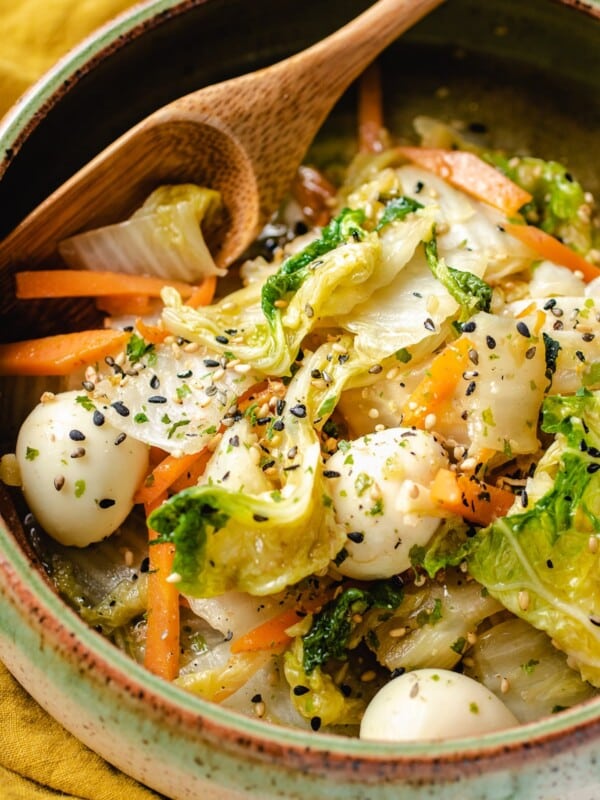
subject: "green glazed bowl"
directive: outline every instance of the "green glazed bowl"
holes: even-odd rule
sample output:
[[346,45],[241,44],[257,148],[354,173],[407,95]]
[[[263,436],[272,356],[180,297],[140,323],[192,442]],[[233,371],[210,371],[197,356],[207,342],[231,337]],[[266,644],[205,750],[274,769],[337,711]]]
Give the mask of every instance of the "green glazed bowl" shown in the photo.
[[[316,800],[325,796],[330,800],[559,800],[596,800],[600,795],[600,699],[517,729],[476,738],[425,744],[375,743],[283,728],[242,716],[188,694],[148,673],[83,623],[56,595],[28,543],[20,515],[5,492],[0,499],[0,659],[44,708],[80,740],[123,771],[170,798],[214,800]],[[370,4],[359,0],[289,3],[273,0],[149,0],[88,39],[41,80],[0,122],[0,237],[6,235],[39,201],[110,141],[156,107],[199,87],[277,61],[326,35]],[[564,161],[591,191],[600,192],[597,135],[600,117],[600,4],[596,1],[521,0],[450,0],[383,54],[387,126],[395,133],[410,134],[412,117],[424,114],[489,130],[492,142]],[[12,337],[42,335],[78,323],[50,312],[25,320],[16,304],[10,269],[0,276],[0,307],[3,329]],[[354,129],[353,91],[349,92],[326,125],[332,139]],[[9,448],[15,431],[2,421],[2,445]]]

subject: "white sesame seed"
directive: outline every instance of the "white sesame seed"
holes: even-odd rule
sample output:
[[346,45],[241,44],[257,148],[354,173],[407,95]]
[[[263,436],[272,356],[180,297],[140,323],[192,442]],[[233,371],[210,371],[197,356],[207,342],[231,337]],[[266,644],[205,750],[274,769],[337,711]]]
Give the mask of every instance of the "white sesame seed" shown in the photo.
[[175,572],[171,573],[165,578],[166,582],[171,583],[177,583],[181,582],[182,578],[182,576],[178,573]]
[[520,609],[524,611],[528,610],[530,602],[530,597],[528,591],[523,590],[518,593],[518,604]]

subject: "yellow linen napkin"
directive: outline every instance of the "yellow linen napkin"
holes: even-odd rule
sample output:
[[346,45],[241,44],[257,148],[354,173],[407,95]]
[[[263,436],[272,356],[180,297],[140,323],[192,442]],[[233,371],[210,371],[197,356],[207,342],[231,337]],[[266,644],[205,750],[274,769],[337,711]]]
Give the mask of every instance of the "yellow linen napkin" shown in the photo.
[[43,710],[12,677],[6,668],[0,663],[0,799],[5,800],[54,800],[58,798],[78,800],[157,800],[160,796],[117,770],[79,742]]
[[[55,721],[22,689],[22,688],[0,663],[0,800],[54,800],[58,797],[78,800],[156,800],[159,796],[118,771],[80,743]],[[0,0],[0,117],[4,114],[23,92],[63,55],[89,33],[133,4],[135,0]]]
[[0,39],[0,118],[23,92],[63,55],[89,33],[124,10],[134,5],[134,0],[0,0],[0,28],[2,32]]

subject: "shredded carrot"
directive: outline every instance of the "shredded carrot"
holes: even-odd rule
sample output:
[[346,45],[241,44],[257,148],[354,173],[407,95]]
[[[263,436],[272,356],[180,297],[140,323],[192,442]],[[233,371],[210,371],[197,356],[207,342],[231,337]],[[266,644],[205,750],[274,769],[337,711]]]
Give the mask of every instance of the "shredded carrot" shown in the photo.
[[308,613],[312,613],[320,609],[327,600],[324,596],[309,599],[298,608],[289,608],[251,630],[234,641],[230,647],[233,654],[278,648],[289,643],[292,637],[287,634],[286,630],[302,620]]
[[36,299],[66,297],[85,297],[143,295],[147,297],[158,297],[165,286],[173,287],[184,297],[189,297],[194,289],[190,284],[177,281],[170,281],[155,277],[108,272],[99,272],[84,270],[39,270],[19,272],[15,275],[16,283],[16,296],[20,299]]
[[151,313],[153,309],[153,303],[151,298],[145,295],[110,295],[96,298],[95,304],[97,308],[111,316],[136,315],[147,315]]
[[321,226],[325,225],[330,221],[332,210],[332,202],[336,194],[336,189],[330,181],[318,170],[313,167],[303,165],[298,169],[291,188],[292,195],[300,207],[306,220],[314,225]]
[[600,276],[600,267],[593,264],[551,235],[540,229],[533,226],[509,223],[503,226],[508,233],[518,239],[544,258],[568,268],[574,272],[581,272],[584,281],[589,282]]
[[202,456],[192,463],[190,467],[172,483],[169,489],[171,494],[177,493],[189,487],[197,485],[199,480],[204,473],[208,462],[213,453],[206,447],[200,455]]
[[215,294],[217,282],[217,276],[209,276],[202,281],[198,286],[194,287],[190,296],[186,301],[186,305],[195,308],[208,305],[212,302]]
[[474,197],[504,212],[509,216],[515,216],[521,207],[532,200],[532,196],[496,169],[471,152],[417,147],[398,147],[398,152],[410,161],[425,169],[433,172],[453,185]]
[[[149,546],[149,565],[148,588],[146,642],[144,661],[145,667],[155,674],[167,680],[172,680],[178,676],[180,643],[179,644],[180,614],[179,593],[175,584],[166,580],[172,571],[175,548],[171,543],[156,543]],[[166,499],[166,492],[145,506],[147,516]],[[149,527],[149,540],[154,540],[158,535]]]
[[435,476],[430,488],[431,500],[445,511],[455,514],[474,524],[486,526],[499,517],[505,516],[516,498],[511,492],[479,480],[473,475],[458,474],[448,469],[440,469]]
[[135,323],[135,327],[140,335],[149,343],[156,345],[161,344],[169,334],[169,332],[163,328],[156,325],[147,324],[142,318],[137,318]]
[[439,413],[450,399],[454,393],[463,373],[468,366],[469,350],[474,346],[467,338],[461,337],[443,349],[433,360],[426,374],[410,395],[403,407],[403,424],[410,427],[424,428],[428,415]]
[[157,498],[163,495],[173,484],[179,478],[194,467],[199,460],[204,460],[205,465],[212,454],[207,447],[198,452],[180,456],[168,455],[152,470],[143,483],[138,489],[134,497],[134,502],[148,504],[155,502]]
[[373,153],[381,152],[383,148],[382,134],[384,127],[383,100],[380,69],[377,62],[373,62],[364,72],[361,76],[358,85],[358,144],[360,152]]
[[108,329],[88,330],[5,344],[0,344],[0,375],[26,375],[35,376],[68,375],[80,367],[99,361],[123,348],[129,337],[127,332]]

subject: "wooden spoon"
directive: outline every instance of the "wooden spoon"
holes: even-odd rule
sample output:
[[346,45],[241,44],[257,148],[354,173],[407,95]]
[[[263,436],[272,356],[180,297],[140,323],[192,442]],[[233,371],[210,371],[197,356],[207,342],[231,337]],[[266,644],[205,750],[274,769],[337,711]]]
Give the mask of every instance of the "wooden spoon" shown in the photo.
[[380,0],[361,15],[330,36],[306,50],[268,68],[201,89],[164,106],[128,131],[68,180],[27,216],[0,245],[0,268],[17,264],[32,266],[52,261],[59,241],[75,232],[127,218],[154,188],[163,183],[192,182],[217,189],[222,193],[227,217],[214,258],[222,265],[227,265],[243,252],[283,197],[309,145],[336,101],[348,86],[387,45],[441,2],[441,0]]

